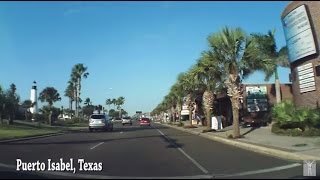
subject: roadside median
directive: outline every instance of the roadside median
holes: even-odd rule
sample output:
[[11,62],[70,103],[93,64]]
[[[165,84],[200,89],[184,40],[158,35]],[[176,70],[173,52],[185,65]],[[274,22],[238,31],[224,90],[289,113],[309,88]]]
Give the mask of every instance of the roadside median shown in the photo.
[[162,125],[186,132],[196,135],[201,136],[208,139],[220,142],[226,144],[238,147],[244,149],[267,155],[276,157],[284,159],[300,161],[303,160],[320,160],[320,156],[311,156],[311,155],[292,152],[287,151],[274,148],[270,147],[265,147],[264,145],[260,145],[256,143],[243,142],[241,139],[230,139],[218,136],[213,133],[206,133],[198,132],[192,129],[187,129],[182,127],[178,127],[174,125],[172,125],[162,124]]
[[26,140],[31,139],[46,137],[61,135],[70,132],[75,132],[87,129],[86,127],[62,127],[50,126],[27,123],[22,123],[18,121],[19,122],[14,122],[14,125],[0,124],[0,143],[6,143],[10,142]]

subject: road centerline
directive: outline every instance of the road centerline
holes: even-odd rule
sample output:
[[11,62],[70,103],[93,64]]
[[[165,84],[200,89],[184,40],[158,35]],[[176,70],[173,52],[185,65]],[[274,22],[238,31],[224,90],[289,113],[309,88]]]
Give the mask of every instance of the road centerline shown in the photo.
[[91,150],[103,144],[105,142],[101,142],[96,145],[90,148]]
[[207,174],[209,173],[208,170],[207,170],[195,160],[189,155],[179,147],[177,147],[177,145],[168,138],[163,132],[158,129],[157,129],[154,127],[160,134],[172,144],[188,159],[196,166],[204,173]]

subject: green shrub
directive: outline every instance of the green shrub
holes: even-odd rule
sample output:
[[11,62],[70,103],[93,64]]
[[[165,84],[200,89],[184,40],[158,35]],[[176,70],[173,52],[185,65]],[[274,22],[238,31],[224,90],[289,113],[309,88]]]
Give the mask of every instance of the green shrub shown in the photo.
[[288,100],[287,100],[275,105],[272,109],[272,117],[278,124],[281,129],[293,129],[298,128],[303,130],[306,128],[316,127],[320,128],[320,110],[318,109],[299,108],[295,108],[295,107],[292,101]]
[[36,113],[38,114],[33,114],[33,118],[34,118],[36,122],[47,123],[48,121],[48,116],[47,116],[44,114],[40,114]]
[[303,129],[299,128],[286,129],[282,129],[279,124],[280,123],[275,123],[272,125],[271,132],[279,135],[295,136],[300,136],[304,135],[304,133]]
[[310,128],[313,127],[320,128],[320,110],[318,109],[313,109],[309,110],[309,113],[305,121],[306,126]]

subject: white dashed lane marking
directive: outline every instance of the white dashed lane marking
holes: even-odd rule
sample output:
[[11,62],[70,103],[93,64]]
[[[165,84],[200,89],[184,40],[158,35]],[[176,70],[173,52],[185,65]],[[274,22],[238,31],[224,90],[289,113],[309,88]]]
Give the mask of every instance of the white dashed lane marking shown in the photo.
[[90,148],[91,150],[103,144],[105,142],[100,142],[100,143]]

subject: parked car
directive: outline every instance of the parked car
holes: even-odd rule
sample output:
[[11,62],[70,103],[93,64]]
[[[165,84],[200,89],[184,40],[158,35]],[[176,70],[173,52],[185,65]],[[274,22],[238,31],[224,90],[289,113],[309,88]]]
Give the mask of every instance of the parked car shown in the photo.
[[139,123],[140,127],[141,126],[145,125],[150,126],[150,119],[148,118],[140,118]]
[[89,131],[91,132],[98,129],[108,131],[113,131],[113,124],[111,120],[108,115],[104,114],[92,114],[89,119]]
[[124,125],[128,124],[132,125],[132,119],[129,117],[125,117],[123,118],[122,119],[122,123],[123,127]]

